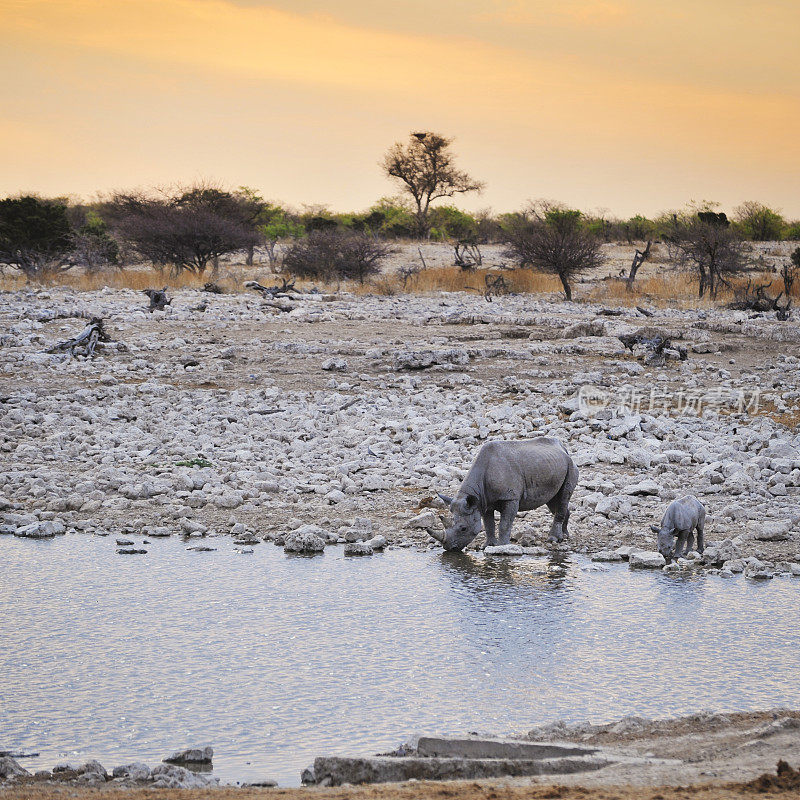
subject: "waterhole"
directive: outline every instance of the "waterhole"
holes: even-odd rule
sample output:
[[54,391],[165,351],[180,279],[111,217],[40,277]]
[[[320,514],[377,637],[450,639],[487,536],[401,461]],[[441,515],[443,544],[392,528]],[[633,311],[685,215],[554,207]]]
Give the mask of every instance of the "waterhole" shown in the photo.
[[259,544],[252,555],[238,555],[230,538],[209,539],[215,552],[190,552],[179,538],[154,541],[145,555],[118,555],[112,538],[69,535],[45,541],[0,538],[0,749],[34,750],[41,755],[21,761],[30,770],[96,758],[108,768],[138,759],[152,765],[179,747],[213,745],[215,774],[227,782],[275,777],[282,785],[298,785],[301,770],[321,754],[368,754],[393,748],[413,733],[520,733],[554,719],[603,722],[628,714],[662,717],[704,710],[729,711],[800,705],[800,580],[780,579],[762,583],[709,576],[677,577],[615,565],[597,573],[585,559],[498,558],[398,548],[367,558],[344,557],[340,546],[314,557],[290,556],[271,544]]

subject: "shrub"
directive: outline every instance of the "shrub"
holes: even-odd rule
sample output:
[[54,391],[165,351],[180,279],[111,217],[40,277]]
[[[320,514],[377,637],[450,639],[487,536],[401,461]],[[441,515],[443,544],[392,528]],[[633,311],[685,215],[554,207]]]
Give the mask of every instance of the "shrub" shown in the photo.
[[783,238],[788,241],[796,241],[800,240],[800,221],[794,221],[786,224],[783,233]]
[[370,207],[366,213],[360,217],[363,224],[363,230],[389,238],[411,238],[414,234],[416,223],[414,214],[408,203],[402,199],[384,197]]
[[619,226],[623,229],[626,240],[630,243],[633,241],[645,241],[655,238],[656,232],[656,225],[653,221],[642,215],[637,214]]
[[294,241],[284,256],[283,263],[284,270],[298,277],[318,279],[328,281],[347,279],[358,280],[361,284],[369,277],[380,273],[382,262],[394,251],[387,244],[367,234],[354,232],[341,232],[330,230],[312,232],[305,238]]
[[785,223],[782,216],[776,211],[761,203],[753,201],[747,201],[738,206],[734,211],[734,219],[745,238],[755,241],[764,241],[781,240]]
[[90,273],[106,268],[120,266],[120,251],[119,244],[109,233],[107,224],[93,208],[80,205],[69,207],[68,213],[73,229],[73,238],[72,258],[76,264],[82,266]]
[[451,205],[436,207],[430,211],[430,238],[440,241],[454,240],[461,241],[477,241],[478,233],[478,223],[473,216]]

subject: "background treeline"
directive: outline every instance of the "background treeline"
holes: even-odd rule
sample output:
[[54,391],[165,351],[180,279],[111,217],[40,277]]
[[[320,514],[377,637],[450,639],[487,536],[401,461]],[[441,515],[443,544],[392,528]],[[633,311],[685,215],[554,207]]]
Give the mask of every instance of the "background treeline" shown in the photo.
[[[414,210],[404,198],[382,198],[365,211],[338,213],[317,205],[297,210],[264,199],[254,190],[244,187],[231,192],[205,183],[169,192],[118,193],[92,203],[71,202],[68,198],[45,198],[29,195],[0,199],[0,262],[31,277],[79,266],[91,271],[145,261],[159,267],[202,274],[221,257],[242,251],[246,262],[252,265],[257,247],[262,258],[277,266],[279,242],[285,244],[284,257],[294,242],[321,234],[358,235],[391,242],[417,240],[484,245],[508,243],[541,204],[516,212],[495,214],[488,210],[469,212],[448,204],[430,208],[428,234],[419,238]],[[671,240],[676,234],[676,227],[710,211],[714,205],[692,206],[680,212],[668,212],[652,219],[640,214],[627,219],[589,213],[552,203],[545,210],[552,220],[554,209],[571,220],[575,227],[603,243],[628,243]],[[732,234],[743,241],[800,241],[800,221],[786,220],[779,211],[757,202],[744,202],[729,215],[718,214]]]
[[[763,273],[765,265],[752,242],[800,238],[800,224],[787,222],[777,211],[754,201],[736,207],[731,219],[708,203],[651,219],[637,215],[625,221],[591,214],[556,203],[540,200],[517,212],[494,215],[489,212],[468,213],[451,205],[430,206],[401,198],[383,198],[363,213],[335,213],[321,206],[295,210],[266,200],[247,186],[232,191],[205,183],[170,191],[117,193],[89,204],[26,195],[0,200],[0,263],[22,273],[30,281],[42,281],[77,267],[90,274],[142,263],[177,276],[184,272],[202,279],[208,272],[216,278],[221,257],[238,254],[246,265],[266,262],[273,272],[329,283],[352,279],[361,283],[379,274],[399,240],[450,242],[454,249],[454,265],[466,271],[482,267],[481,245],[501,244],[505,269],[522,268],[556,278],[567,300],[572,300],[575,279],[600,269],[606,262],[603,243],[647,243],[642,249],[636,246],[625,289],[631,292],[638,267],[649,258],[654,241],[665,245],[670,261],[690,275],[700,297],[716,298],[721,290],[733,293],[742,307],[775,311],[787,319],[794,287],[800,284],[800,247],[771,268],[783,280],[775,296],[772,279],[754,283],[749,274]],[[420,251],[421,264],[401,264],[397,272],[405,290],[426,266]],[[503,276],[484,275],[487,294],[507,285]]]
[[[413,131],[405,142],[394,142],[380,164],[383,173],[400,191],[396,197],[380,199],[363,213],[335,213],[324,207],[308,206],[299,211],[265,199],[256,190],[242,186],[233,192],[209,182],[169,190],[118,192],[88,205],[30,195],[0,200],[0,264],[24,273],[28,280],[39,280],[79,266],[89,273],[143,261],[160,270],[204,276],[209,268],[216,274],[221,257],[243,252],[246,265],[254,265],[256,254],[274,270],[305,278],[333,281],[352,279],[362,282],[379,273],[398,240],[450,242],[454,249],[454,266],[470,271],[482,266],[481,245],[503,244],[504,268],[525,268],[557,277],[567,299],[572,299],[571,285],[575,276],[601,268],[606,261],[601,245],[612,242],[647,242],[643,249],[636,248],[626,287],[631,289],[637,268],[650,256],[653,241],[665,242],[671,259],[694,274],[701,296],[732,288],[731,278],[756,267],[748,242],[800,238],[800,222],[789,222],[776,210],[757,202],[746,202],[735,208],[730,219],[708,202],[652,219],[639,215],[623,220],[573,209],[560,203],[538,201],[517,212],[497,214],[487,210],[469,214],[451,203],[454,196],[482,191],[484,183],[457,167],[452,138],[430,131]],[[800,247],[781,265],[787,297],[800,264]],[[419,266],[401,265],[404,288]],[[428,269],[420,250],[421,269]]]

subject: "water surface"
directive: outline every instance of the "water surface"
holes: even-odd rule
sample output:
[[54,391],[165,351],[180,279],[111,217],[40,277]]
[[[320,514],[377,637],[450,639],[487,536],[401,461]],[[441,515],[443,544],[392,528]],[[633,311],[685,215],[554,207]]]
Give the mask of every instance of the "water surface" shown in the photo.
[[258,545],[253,555],[237,555],[229,538],[208,539],[217,552],[189,552],[180,538],[153,541],[146,556],[117,556],[113,539],[69,534],[46,542],[0,537],[0,748],[37,750],[41,757],[22,761],[28,769],[50,767],[60,760],[99,759],[107,768],[136,759],[154,764],[177,747],[213,745],[215,774],[228,781],[274,777],[283,785],[297,785],[300,772],[316,755],[370,753],[394,747],[412,733],[519,732],[555,719],[602,722],[627,714],[666,716],[703,710],[728,711],[800,705],[800,633],[797,614],[800,580],[778,579],[764,583],[714,577],[681,578],[614,565],[605,572],[585,572],[586,560],[506,559],[397,549],[369,558],[345,558],[338,547],[316,557],[289,556],[271,544]]

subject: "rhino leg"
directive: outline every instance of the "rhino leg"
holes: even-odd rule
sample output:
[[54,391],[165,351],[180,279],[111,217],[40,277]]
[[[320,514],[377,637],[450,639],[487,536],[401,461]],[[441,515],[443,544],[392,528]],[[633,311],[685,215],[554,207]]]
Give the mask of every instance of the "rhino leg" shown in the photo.
[[578,470],[570,459],[567,474],[559,491],[547,504],[548,508],[554,516],[549,537],[549,541],[559,542],[568,537],[567,527],[570,515],[569,504],[572,494],[578,482]]
[[553,519],[548,540],[555,542],[560,542],[568,536],[568,532],[567,527],[570,515],[569,508],[569,501],[575,485],[570,479],[570,474],[567,478],[559,491],[546,505],[553,515]]
[[568,518],[568,513],[565,513],[559,495],[547,504],[549,509],[554,514],[548,539],[548,541],[557,542],[561,542],[566,534],[566,525]]
[[697,551],[702,554],[704,550],[704,527],[703,522],[699,522],[697,526]]
[[504,502],[500,506],[499,541],[499,545],[505,545],[510,543],[511,529],[515,518],[519,509],[519,502],[515,500],[513,501],[509,500]]
[[690,531],[676,531],[677,536],[674,554],[675,558],[681,557],[686,552],[687,543],[687,539],[690,534]]
[[496,546],[495,531],[495,526],[494,509],[489,509],[483,517],[483,520],[486,538],[486,546]]

